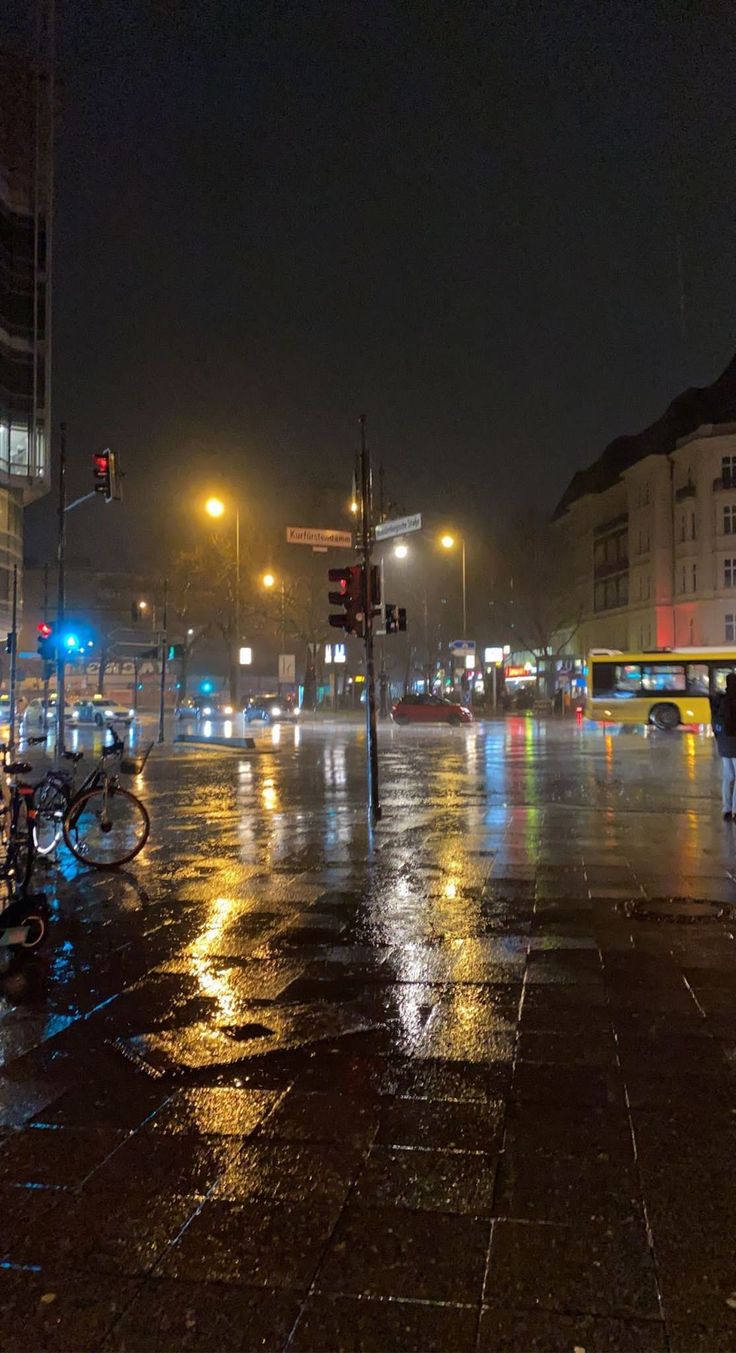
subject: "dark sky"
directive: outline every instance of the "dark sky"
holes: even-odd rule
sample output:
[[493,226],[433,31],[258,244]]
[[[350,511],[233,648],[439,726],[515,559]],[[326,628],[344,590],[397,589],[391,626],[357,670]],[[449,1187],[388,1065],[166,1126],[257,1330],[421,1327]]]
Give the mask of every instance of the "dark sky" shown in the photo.
[[[59,118],[55,260],[55,418],[67,418],[73,451],[72,490],[84,491],[92,449],[112,444],[125,462],[127,500],[122,509],[82,508],[73,529],[133,563],[140,543],[193,530],[199,486],[233,479],[253,515],[304,516],[306,481],[349,483],[359,412],[367,411],[373,448],[406,508],[447,512],[473,535],[531,497],[551,507],[573,471],[593,458],[611,438],[653,419],[680,388],[713,380],[736,348],[736,98],[733,6],[701,3],[587,4],[286,4],[256,0],[58,0]],[[29,548],[42,554],[52,506],[49,499],[28,513]],[[324,511],[309,509],[310,524],[337,525],[327,496]],[[678,236],[682,262],[684,331],[678,275]]]

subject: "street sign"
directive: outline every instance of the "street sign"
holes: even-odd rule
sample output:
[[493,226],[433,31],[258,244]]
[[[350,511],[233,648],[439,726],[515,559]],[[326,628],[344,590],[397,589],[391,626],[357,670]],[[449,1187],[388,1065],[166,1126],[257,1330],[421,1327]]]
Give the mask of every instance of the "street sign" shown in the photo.
[[252,649],[250,646],[243,646],[239,648],[239,662],[241,666],[247,666],[252,665],[253,658]]
[[422,529],[422,519],[421,514],[417,513],[377,524],[375,528],[375,538],[377,542]]
[[281,683],[295,683],[296,679],[296,660],[295,655],[289,654],[280,654],[278,661],[278,681]]
[[502,664],[504,656],[504,648],[499,646],[495,647],[491,646],[484,649],[484,661],[486,665]]
[[331,547],[344,548],[349,549],[353,547],[353,537],[351,532],[339,530],[302,527],[286,527],[286,542],[308,545],[321,550]]
[[344,643],[337,643],[333,644],[325,644],[324,655],[325,664],[344,664],[346,661],[346,647]]
[[449,642],[449,646],[451,653],[455,656],[462,657],[475,654],[475,641],[462,639]]

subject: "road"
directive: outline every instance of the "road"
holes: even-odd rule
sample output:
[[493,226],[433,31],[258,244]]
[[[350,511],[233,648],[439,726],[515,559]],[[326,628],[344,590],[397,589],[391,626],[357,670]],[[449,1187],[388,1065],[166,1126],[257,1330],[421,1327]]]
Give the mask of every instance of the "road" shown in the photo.
[[698,735],[608,734],[557,721],[511,718],[466,729],[381,729],[384,818],[373,835],[366,824],[363,728],[338,723],[258,732],[256,752],[157,746],[141,782],[154,825],[146,852],[121,876],[85,874],[67,855],[41,881],[53,908],[50,942],[35,959],[8,959],[0,977],[0,1124],[3,1154],[2,1350],[450,1350],[723,1353],[736,1347],[734,1229],[736,905],[736,828],[722,822],[712,741]]

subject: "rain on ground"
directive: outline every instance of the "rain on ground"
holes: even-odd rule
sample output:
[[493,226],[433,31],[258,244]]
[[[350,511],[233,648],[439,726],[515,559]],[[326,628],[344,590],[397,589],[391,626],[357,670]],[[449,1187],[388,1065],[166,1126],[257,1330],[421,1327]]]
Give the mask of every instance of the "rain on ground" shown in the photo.
[[49,943],[35,959],[4,959],[0,1014],[3,1246],[0,1299],[2,1350],[459,1350],[720,1353],[736,1348],[736,1258],[734,1252],[736,905],[736,827],[722,823],[713,742],[703,736],[600,732],[559,721],[512,718],[467,729],[382,729],[383,820],[372,836],[366,824],[363,729],[335,724],[266,733],[254,753],[185,747],[156,749],[141,786],[154,826],[145,854],[118,876],[83,873],[68,855],[42,881],[53,911]]

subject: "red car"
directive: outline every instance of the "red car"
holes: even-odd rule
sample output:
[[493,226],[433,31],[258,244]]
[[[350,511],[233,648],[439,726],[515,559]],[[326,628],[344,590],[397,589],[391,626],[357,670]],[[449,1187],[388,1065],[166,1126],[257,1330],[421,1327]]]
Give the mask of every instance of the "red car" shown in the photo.
[[394,705],[392,712],[393,720],[399,725],[405,725],[411,722],[421,723],[434,722],[446,723],[455,726],[473,723],[473,714],[469,709],[438,696],[422,694],[418,695],[407,695]]

